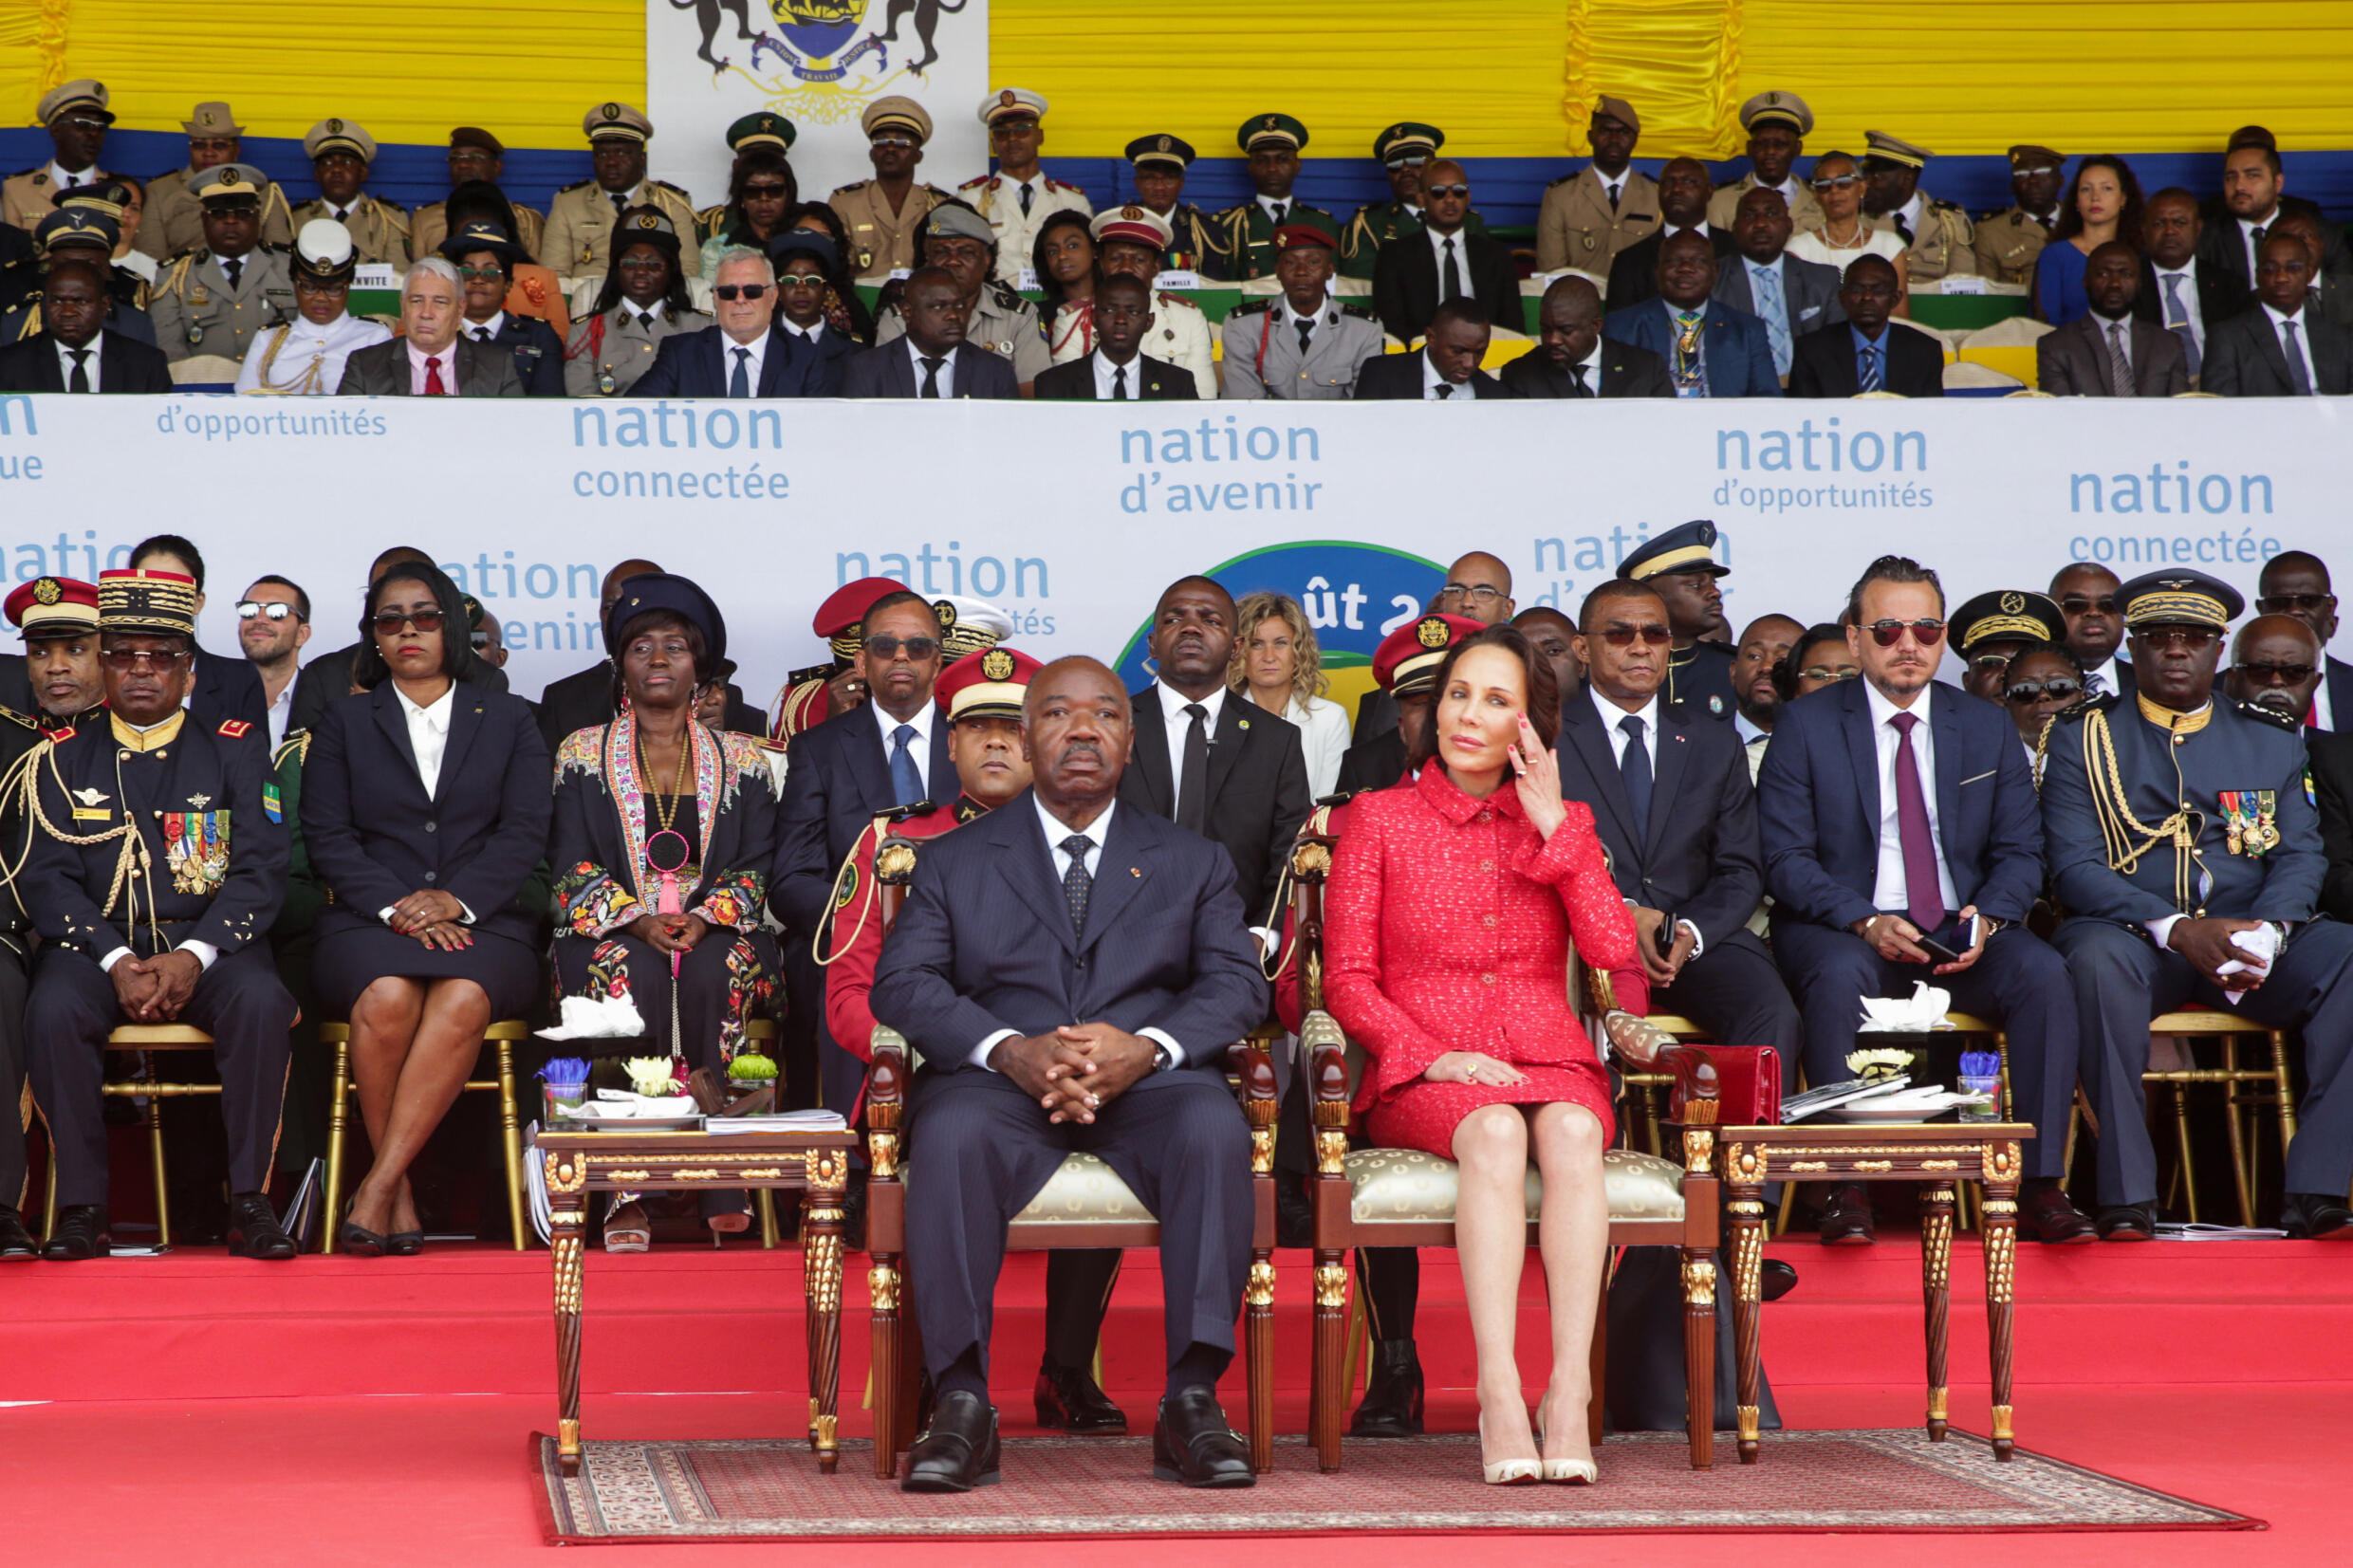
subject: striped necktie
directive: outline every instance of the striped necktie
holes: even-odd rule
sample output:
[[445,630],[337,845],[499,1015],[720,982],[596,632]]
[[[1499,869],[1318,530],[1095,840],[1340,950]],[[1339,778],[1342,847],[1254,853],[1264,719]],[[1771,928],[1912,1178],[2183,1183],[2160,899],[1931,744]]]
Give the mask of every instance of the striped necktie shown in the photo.
[[1883,390],[1883,375],[1881,361],[1881,348],[1878,345],[1866,343],[1861,350],[1861,361],[1859,392],[1863,395]]

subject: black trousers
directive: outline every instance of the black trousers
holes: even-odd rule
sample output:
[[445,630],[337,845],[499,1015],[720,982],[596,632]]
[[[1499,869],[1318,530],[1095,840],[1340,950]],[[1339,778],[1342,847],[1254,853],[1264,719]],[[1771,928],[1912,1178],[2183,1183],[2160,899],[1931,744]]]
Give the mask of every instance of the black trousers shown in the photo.
[[27,1140],[32,1103],[27,1092],[27,1039],[28,959],[12,937],[0,936],[0,1205],[23,1208],[28,1170]]
[[[32,1089],[54,1141],[59,1206],[105,1205],[108,1194],[107,1139],[103,1119],[103,1060],[108,1033],[124,1020],[112,981],[93,958],[51,945],[38,955],[26,1015]],[[210,1033],[222,1084],[219,1109],[228,1138],[232,1192],[261,1191],[268,1184],[286,1088],[295,1004],[276,974],[268,944],[256,943],[218,958],[200,977],[179,1021]]]
[[[1359,1288],[1368,1317],[1369,1332],[1375,1340],[1413,1339],[1420,1273],[1417,1247],[1358,1247],[1354,1258]],[[1279,1111],[1274,1164],[1279,1181],[1307,1183],[1315,1173],[1314,1140],[1309,1109],[1310,1090],[1304,1054],[1292,1071]],[[1365,1147],[1359,1138],[1351,1146]]]
[[1672,985],[1652,993],[1651,1011],[1688,1016],[1720,1044],[1747,1046],[1770,1046],[1779,1058],[1785,1093],[1794,1090],[1803,1039],[1800,1012],[1762,940],[1747,929],[1738,929],[1686,964]]
[[2085,917],[2066,921],[2053,938],[2072,972],[2081,1023],[2084,1087],[2100,1124],[2097,1163],[2100,1202],[2115,1205],[2155,1202],[2158,1198],[2154,1147],[2146,1123],[2142,1073],[2148,1064],[2150,1019],[2193,1001],[2279,1027],[2300,1029],[2307,1086],[2298,1111],[2298,1130],[2286,1160],[2285,1190],[2333,1196],[2342,1203],[2353,1175],[2353,1080],[2341,1082],[2353,1043],[2353,927],[2324,919],[2301,927],[2274,961],[2270,976],[2234,1005],[2178,952],[2158,950],[2141,930]]
[[[1926,965],[1888,963],[1859,935],[1821,926],[1787,921],[1775,924],[1774,953],[1802,1011],[1805,1032],[1804,1061],[1810,1083],[1822,1085],[1852,1079],[1844,1059],[1855,1049],[1862,997],[1909,997],[1916,980],[1949,990],[1955,1009],[1998,1020],[2007,1037],[2014,1112],[2033,1123],[2037,1135],[2024,1152],[2028,1177],[2064,1177],[2064,1144],[2078,1071],[2079,1035],[2074,984],[2060,953],[2022,926],[2007,927],[1993,935],[1972,968],[1938,977]],[[1934,936],[1957,950],[1961,945],[1956,922],[1949,919]]]
[[918,1078],[909,1127],[907,1264],[928,1367],[936,1378],[975,1346],[985,1373],[1007,1227],[1046,1184],[1070,1151],[1100,1155],[1159,1221],[1166,1340],[1172,1364],[1196,1342],[1231,1354],[1250,1262],[1252,1218],[1249,1127],[1220,1072],[1187,1068],[1146,1082],[1104,1105],[1093,1125],[1049,1123],[1046,1112],[1003,1075],[970,1069]]

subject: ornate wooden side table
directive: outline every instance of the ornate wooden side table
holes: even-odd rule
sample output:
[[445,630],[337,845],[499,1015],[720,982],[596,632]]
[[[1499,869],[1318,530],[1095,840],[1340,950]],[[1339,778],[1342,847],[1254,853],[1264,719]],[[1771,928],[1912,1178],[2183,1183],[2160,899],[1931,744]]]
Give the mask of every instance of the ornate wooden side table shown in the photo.
[[1998,1462],[2012,1458],[2012,1323],[2018,1190],[2023,1168],[2020,1144],[2035,1135],[2031,1125],[2001,1122],[1858,1125],[1810,1122],[1783,1126],[1728,1126],[1717,1128],[1718,1160],[1731,1215],[1739,1460],[1751,1464],[1759,1458],[1759,1279],[1767,1223],[1761,1189],[1770,1180],[1854,1183],[1908,1182],[1920,1185],[1927,1381],[1926,1429],[1931,1441],[1944,1441],[1948,1428],[1947,1345],[1950,1263],[1956,1182],[1973,1178],[1983,1183],[1983,1234],[1992,1383],[1992,1446]]
[[580,1360],[586,1211],[591,1191],[742,1189],[806,1190],[804,1271],[806,1305],[810,1444],[824,1474],[836,1470],[843,1266],[843,1202],[856,1134],[846,1131],[714,1134],[697,1132],[543,1132],[537,1139],[550,1201],[559,1409],[559,1458],[563,1474],[577,1474],[580,1459]]

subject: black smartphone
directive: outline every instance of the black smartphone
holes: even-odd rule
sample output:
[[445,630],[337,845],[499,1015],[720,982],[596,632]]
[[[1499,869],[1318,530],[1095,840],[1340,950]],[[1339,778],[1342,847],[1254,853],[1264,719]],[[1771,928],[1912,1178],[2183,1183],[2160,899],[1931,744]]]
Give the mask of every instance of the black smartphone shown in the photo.
[[1658,956],[1663,959],[1671,956],[1677,933],[1677,923],[1673,915],[1668,914],[1662,917],[1654,934],[1654,946]]
[[1930,955],[1936,964],[1947,964],[1958,962],[1964,956],[1929,936],[1923,934],[1914,937],[1914,945]]

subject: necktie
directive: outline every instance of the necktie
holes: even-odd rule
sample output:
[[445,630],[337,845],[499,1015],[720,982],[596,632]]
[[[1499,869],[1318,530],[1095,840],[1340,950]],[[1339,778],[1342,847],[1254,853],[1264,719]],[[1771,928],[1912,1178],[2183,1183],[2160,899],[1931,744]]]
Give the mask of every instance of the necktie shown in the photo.
[[243,260],[234,258],[224,258],[221,265],[230,287],[232,292],[238,287],[243,265]]
[[1936,858],[1916,754],[1911,743],[1911,734],[1919,722],[1918,714],[1902,712],[1888,720],[1899,736],[1893,766],[1899,839],[1906,886],[1908,917],[1922,933],[1932,932],[1942,923],[1945,913],[1939,885]]
[[478,325],[474,328],[472,336],[476,341],[486,344],[491,342],[491,331],[487,325]]
[[1126,367],[1117,366],[1115,372],[1112,393],[1112,400],[1128,400],[1128,394],[1126,384]]
[[1063,878],[1066,900],[1075,932],[1083,935],[1092,878],[1086,868],[1087,854],[1094,846],[1092,840],[1084,835],[1071,835],[1060,846],[1069,858],[1069,868]]
[[2180,293],[2183,277],[2177,273],[2167,273],[2160,278],[2165,290],[2164,309],[2166,325],[2180,341],[2184,349],[2187,375],[2195,379],[2200,372],[2200,349]]
[[2125,341],[2125,328],[2121,323],[2112,323],[2107,326],[2108,351],[2111,389],[2115,397],[2123,397],[2137,396]]
[[1452,384],[1443,380],[1436,386],[1436,396],[1438,400],[1446,400],[1451,397],[1454,388]]
[[1456,241],[1451,237],[1445,239],[1440,293],[1440,304],[1458,298],[1461,294],[1460,273],[1456,254]]
[[1183,709],[1191,721],[1183,744],[1182,775],[1178,783],[1176,819],[1178,824],[1195,833],[1205,833],[1208,754],[1209,747],[1206,728],[1207,710],[1202,704],[1191,703]]
[[1894,226],[1908,249],[1914,241],[1913,228],[1899,214],[1894,219]]
[[1701,345],[1705,317],[1696,312],[1677,311],[1675,316],[1676,335],[1673,352],[1673,371],[1678,397],[1705,396],[1703,351]]
[[1793,352],[1781,277],[1777,269],[1751,267],[1751,272],[1758,312],[1767,329],[1777,375],[1785,378],[1789,374]]
[[617,216],[626,209],[626,193],[609,193],[609,198],[615,210]]
[[637,318],[641,327],[650,333],[654,325],[655,318],[651,312],[637,313]]
[[2291,394],[2298,397],[2313,396],[2313,390],[2306,359],[2297,337],[2298,321],[2290,320],[2282,323],[2282,345],[2287,363]]
[[1584,378],[1585,366],[1582,360],[1569,365],[1569,371],[1572,380],[1572,388],[1571,397],[1575,398],[1588,398],[1594,396],[1593,390],[1587,386]]
[[2307,306],[2309,313],[2316,315],[2320,313],[2323,303],[2321,286],[2317,284],[2307,287]]
[[1315,323],[1311,318],[1299,320],[1295,324],[1298,336],[1300,351],[1303,359],[1308,352]]
[[925,798],[925,786],[922,772],[908,747],[917,732],[911,724],[900,724],[893,730],[893,748],[888,762],[896,805],[903,806],[917,803]]
[[918,394],[919,397],[937,399],[941,397],[937,378],[939,370],[945,362],[944,358],[917,357],[924,369],[924,378]]
[[2087,696],[2096,697],[2104,694],[2107,683],[2105,675],[2102,672],[2093,671],[2084,673],[2084,691]]
[[440,375],[441,359],[434,355],[426,360],[426,372],[425,396],[447,396],[447,388]]
[[1269,209],[1272,224],[1277,227],[1282,226],[1288,208],[1286,203],[1277,202],[1269,205]]
[[1629,714],[1619,720],[1619,728],[1626,738],[1620,763],[1621,780],[1632,814],[1638,846],[1646,837],[1653,794],[1653,770],[1643,737],[1646,725],[1640,716]]
[[1621,186],[1620,182],[1612,181],[1607,184],[1607,197],[1612,213],[1618,212],[1620,204]]
[[2260,257],[2261,251],[2268,231],[2268,226],[2257,226],[2252,229],[2249,249],[2251,281]]
[[1024,217],[1028,217],[1031,212],[1033,201],[1033,189],[1029,184],[1024,183],[1019,188],[1019,202]]
[[70,393],[88,394],[92,391],[88,376],[86,361],[90,351],[86,349],[68,349],[68,353],[73,361],[73,366],[66,390]]
[[1861,351],[1860,393],[1870,393],[1881,390],[1884,385],[1881,365],[1881,350],[1876,345],[1864,345]]
[[748,348],[736,345],[732,351],[735,360],[730,378],[728,396],[732,398],[749,398],[751,395],[748,367],[750,353]]

